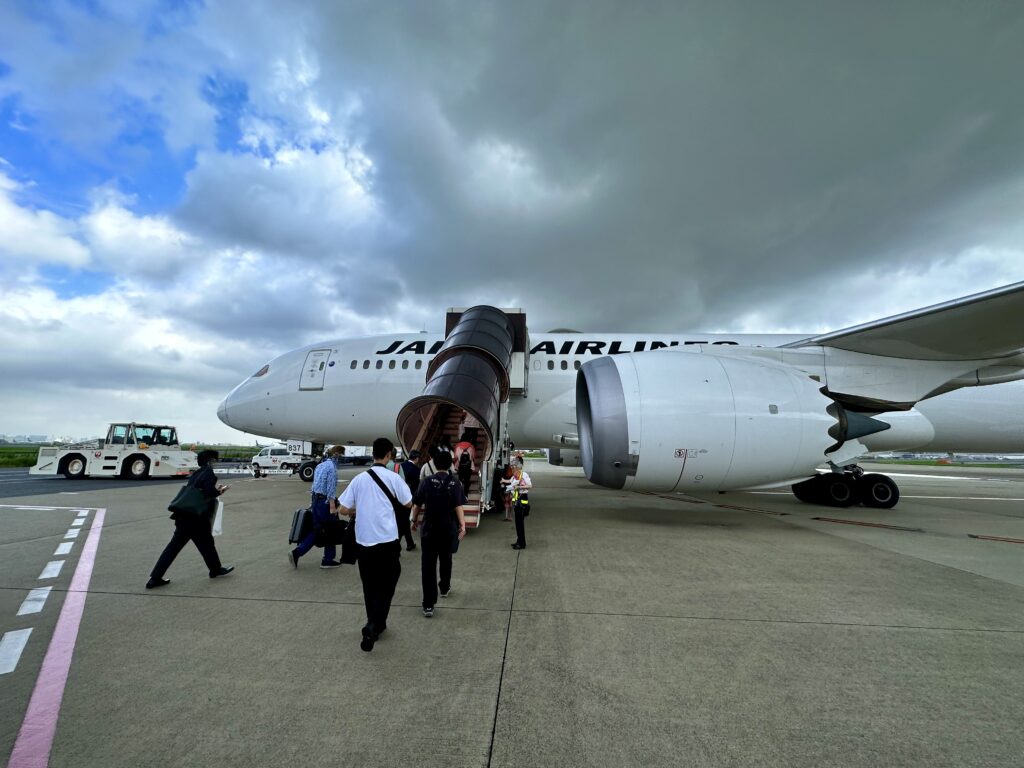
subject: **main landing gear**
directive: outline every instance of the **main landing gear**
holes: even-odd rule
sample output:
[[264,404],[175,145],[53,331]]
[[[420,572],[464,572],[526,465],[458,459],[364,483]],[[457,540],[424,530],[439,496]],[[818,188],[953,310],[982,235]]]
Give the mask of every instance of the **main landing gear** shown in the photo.
[[898,501],[900,495],[898,487],[892,479],[882,474],[866,473],[857,465],[851,465],[828,473],[821,474],[791,486],[793,494],[799,499],[807,503],[838,507],[848,507],[859,503],[869,507],[888,509],[894,507]]

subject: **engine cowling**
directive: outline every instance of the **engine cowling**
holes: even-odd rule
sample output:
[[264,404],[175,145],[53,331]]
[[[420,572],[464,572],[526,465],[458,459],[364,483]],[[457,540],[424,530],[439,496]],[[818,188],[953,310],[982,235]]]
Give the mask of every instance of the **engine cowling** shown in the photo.
[[616,489],[669,491],[679,489],[729,490],[789,482],[810,477],[837,441],[828,432],[837,422],[834,402],[819,391],[819,385],[805,374],[782,364],[740,357],[691,352],[616,354],[584,363],[577,376],[576,403],[580,455],[587,477],[594,483]]

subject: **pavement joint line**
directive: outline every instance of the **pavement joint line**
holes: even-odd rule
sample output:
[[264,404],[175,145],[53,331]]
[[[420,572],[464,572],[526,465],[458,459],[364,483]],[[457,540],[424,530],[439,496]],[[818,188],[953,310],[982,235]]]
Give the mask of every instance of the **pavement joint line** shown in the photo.
[[846,519],[825,517],[816,516],[811,518],[811,520],[842,524],[902,531],[911,532],[918,532],[925,533],[924,529],[916,527],[910,527],[887,524]]
[[766,514],[776,516],[786,516],[790,514],[786,512],[778,512],[743,506],[726,504],[714,504],[715,507],[720,508],[748,512],[752,512],[760,514]]
[[[109,529],[166,518],[164,514],[159,514],[153,516],[118,522],[108,524],[104,523],[104,529]],[[0,542],[0,547],[20,545],[53,538],[60,534],[50,534],[45,536],[41,536],[29,539]],[[63,538],[70,538],[72,539],[77,537],[77,528],[71,528],[68,533],[73,534],[70,536],[63,536]]]
[[967,534],[970,538],[982,540],[995,541],[1020,544],[1024,544],[1024,539],[1020,539],[1014,538],[989,535]]
[[[661,619],[707,622],[744,623],[864,628],[871,629],[916,630],[943,632],[965,632],[1024,635],[1024,627],[1017,629],[1008,629],[977,627],[953,627],[811,620],[759,618],[681,614],[656,614],[516,608],[495,608],[447,605],[445,609],[446,613],[460,611],[473,612],[603,617],[641,619]],[[222,595],[192,595],[168,593],[148,593],[100,590],[84,590],[86,595],[139,597],[145,599],[221,600],[235,602],[257,602],[314,605],[364,606],[361,598],[350,601],[228,596]],[[417,603],[393,603],[393,607],[422,609],[421,605]],[[54,593],[77,594],[82,590],[53,588]],[[23,586],[0,586],[0,590],[24,590]]]
[[28,505],[0,504],[0,510],[7,509],[13,509],[23,511],[51,511],[62,510],[77,511],[85,509],[93,511],[99,508],[76,506],[68,506],[64,507],[50,506]]
[[506,634],[499,677],[492,727],[488,750],[487,768],[491,768],[496,732],[496,728],[499,714],[502,689],[507,658],[508,647],[511,630],[511,624],[515,602],[515,595],[521,551],[516,553],[516,563],[513,578],[513,586],[508,609],[508,620],[506,626]]

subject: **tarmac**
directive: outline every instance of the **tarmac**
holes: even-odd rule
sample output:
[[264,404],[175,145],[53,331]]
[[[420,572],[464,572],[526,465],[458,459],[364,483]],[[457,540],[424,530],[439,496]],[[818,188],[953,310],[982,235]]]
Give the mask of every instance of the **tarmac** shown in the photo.
[[[402,552],[402,573],[387,632],[370,654],[358,649],[364,610],[356,567],[321,571],[315,551],[293,569],[286,559],[291,514],[308,500],[309,486],[295,477],[231,477],[219,552],[237,571],[212,580],[191,545],[173,563],[169,586],[148,592],[143,583],[173,528],[164,508],[181,482],[71,481],[0,472],[0,595],[0,634],[32,629],[14,669],[0,676],[0,764],[7,765],[32,700],[54,692],[37,681],[63,606],[86,598],[49,754],[50,766],[446,766],[1022,766],[1024,754],[1024,471],[887,467],[904,495],[894,510],[812,507],[783,492],[644,495],[603,490],[586,482],[581,470],[528,463],[534,483],[525,551],[512,551],[513,525],[492,512],[467,536],[456,557],[452,593],[428,620],[420,613],[419,552]],[[88,592],[68,591],[92,535],[100,537]],[[31,591],[47,584],[53,589],[39,612],[18,615]],[[40,578],[63,542],[73,544],[58,575]]]

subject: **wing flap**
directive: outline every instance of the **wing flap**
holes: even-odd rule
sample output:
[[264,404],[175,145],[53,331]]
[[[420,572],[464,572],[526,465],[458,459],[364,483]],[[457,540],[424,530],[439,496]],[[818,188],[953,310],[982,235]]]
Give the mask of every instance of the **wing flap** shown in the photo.
[[990,359],[1015,355],[1024,349],[1024,281],[1014,284],[841,330],[790,343],[786,347],[824,346],[861,353],[895,358],[944,361]]

